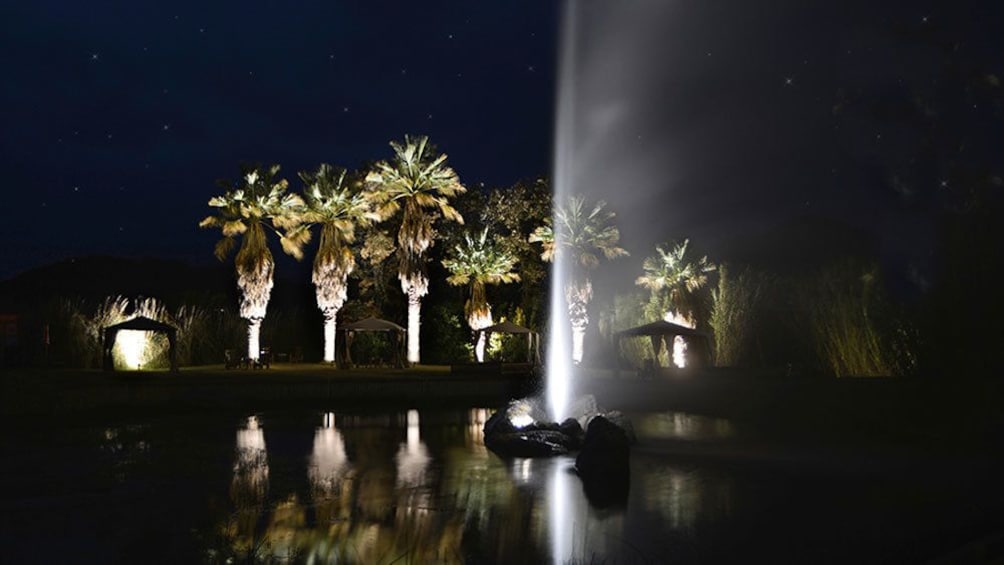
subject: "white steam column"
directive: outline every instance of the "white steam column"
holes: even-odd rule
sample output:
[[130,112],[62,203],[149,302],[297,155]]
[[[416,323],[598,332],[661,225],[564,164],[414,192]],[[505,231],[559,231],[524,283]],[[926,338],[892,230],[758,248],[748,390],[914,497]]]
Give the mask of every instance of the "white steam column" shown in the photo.
[[[546,399],[551,418],[558,423],[566,418],[570,402],[572,374],[570,328],[564,291],[570,276],[567,253],[558,253],[554,257],[550,294],[550,304],[551,320],[546,362]],[[576,3],[571,0],[565,3],[561,41],[557,98],[556,132],[553,179],[554,203],[565,202],[572,191],[574,143],[574,104]],[[554,230],[556,251],[562,249],[561,234],[555,219]]]

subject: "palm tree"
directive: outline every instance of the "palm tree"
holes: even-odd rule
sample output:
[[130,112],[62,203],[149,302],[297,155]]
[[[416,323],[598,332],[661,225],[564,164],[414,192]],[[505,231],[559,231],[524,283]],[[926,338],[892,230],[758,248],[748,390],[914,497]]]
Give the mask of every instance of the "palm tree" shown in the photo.
[[[704,256],[698,259],[693,258],[688,252],[689,239],[680,244],[656,247],[657,255],[646,258],[643,263],[644,274],[636,279],[636,284],[650,290],[651,295],[648,310],[650,315],[692,328],[697,325],[698,297],[697,293],[708,283],[708,274],[713,272],[718,268]],[[673,361],[679,368],[685,365],[686,343],[679,336],[673,341]]]
[[412,137],[406,135],[403,143],[391,142],[395,155],[391,162],[379,161],[365,179],[377,207],[377,215],[384,220],[403,210],[401,227],[398,232],[398,277],[408,300],[408,335],[407,358],[410,363],[418,363],[420,358],[419,339],[421,300],[428,292],[428,278],[426,272],[426,252],[436,239],[434,221],[440,217],[463,224],[463,219],[460,213],[450,205],[449,199],[466,192],[455,171],[446,165],[447,154],[438,155],[426,136]]
[[356,265],[351,245],[355,240],[355,229],[369,224],[374,218],[369,201],[361,191],[346,180],[346,170],[321,163],[316,172],[300,172],[299,176],[304,183],[304,198],[307,209],[303,219],[311,224],[321,224],[319,246],[314,259],[312,281],[316,288],[317,303],[325,318],[324,333],[324,362],[335,362],[335,335],[337,314],[347,298],[347,278]]
[[276,177],[280,168],[278,164],[267,168],[255,165],[241,167],[241,178],[235,185],[223,180],[217,184],[226,192],[209,200],[209,205],[217,209],[217,213],[202,220],[199,225],[204,228],[220,228],[224,237],[215,245],[215,256],[222,261],[232,250],[239,236],[241,241],[235,260],[238,287],[241,291],[240,316],[248,321],[248,359],[258,359],[260,350],[259,344],[261,323],[265,316],[273,283],[274,261],[267,244],[267,231],[272,231],[280,237],[282,250],[299,260],[303,257],[302,248],[310,239],[310,232],[301,224],[304,205],[299,195],[286,193],[288,181]]
[[717,271],[717,266],[710,262],[706,256],[695,259],[688,251],[689,239],[672,246],[656,246],[657,255],[646,258],[643,263],[644,274],[636,279],[636,285],[646,287],[651,293],[650,305],[658,317],[666,319],[675,318],[692,327],[696,325],[696,315],[698,308],[697,292],[706,286],[709,274]]
[[[451,256],[443,260],[442,264],[452,274],[446,281],[451,285],[456,286],[469,285],[469,297],[464,306],[465,313],[470,328],[475,332],[492,324],[492,316],[486,293],[486,285],[505,284],[520,281],[519,275],[512,270],[517,261],[513,253],[507,251],[493,239],[488,240],[488,230],[484,229],[479,237],[472,239],[469,233],[465,234],[463,243],[456,245]],[[475,348],[476,359],[479,363],[484,361],[485,337],[483,333],[479,333]]]
[[543,249],[541,256],[546,262],[563,261],[568,269],[567,279],[564,283],[564,291],[572,333],[572,361],[578,365],[582,360],[584,335],[589,322],[588,305],[592,297],[592,288],[589,273],[598,266],[601,258],[611,259],[628,255],[627,251],[617,245],[619,241],[619,229],[611,223],[616,214],[604,210],[607,203],[600,201],[590,208],[586,207],[584,199],[578,196],[570,196],[565,204],[556,204],[553,221],[545,221],[545,225],[535,228],[528,241],[542,243]]

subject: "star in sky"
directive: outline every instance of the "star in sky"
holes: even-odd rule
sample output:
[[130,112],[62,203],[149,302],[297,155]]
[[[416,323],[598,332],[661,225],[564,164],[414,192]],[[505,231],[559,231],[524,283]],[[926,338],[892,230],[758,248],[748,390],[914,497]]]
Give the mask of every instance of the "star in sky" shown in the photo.
[[98,53],[92,53],[90,56],[90,60],[93,61],[98,61],[100,56],[100,54]]

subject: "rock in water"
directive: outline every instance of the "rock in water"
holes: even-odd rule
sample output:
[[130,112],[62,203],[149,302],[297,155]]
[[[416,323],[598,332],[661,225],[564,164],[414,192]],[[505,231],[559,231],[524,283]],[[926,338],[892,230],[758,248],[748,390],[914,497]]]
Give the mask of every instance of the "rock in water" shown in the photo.
[[559,425],[558,430],[568,438],[568,446],[570,450],[576,450],[581,449],[584,439],[585,433],[582,427],[579,423],[577,419],[569,417]]
[[583,482],[585,493],[591,504],[598,508],[626,505],[630,479],[629,457],[630,453],[630,440],[626,431],[603,416],[595,416],[590,421],[581,450],[576,459],[576,469]]

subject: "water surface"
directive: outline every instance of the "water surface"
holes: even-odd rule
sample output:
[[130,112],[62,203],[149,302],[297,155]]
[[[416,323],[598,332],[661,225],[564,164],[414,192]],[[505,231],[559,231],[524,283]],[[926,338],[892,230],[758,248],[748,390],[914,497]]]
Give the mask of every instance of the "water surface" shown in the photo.
[[6,432],[2,531],[5,562],[342,562],[365,563],[727,562],[768,559],[776,562],[919,561],[955,546],[982,525],[1002,497],[990,477],[945,464],[920,468],[819,455],[816,451],[764,453],[740,426],[726,420],[669,412],[630,414],[640,441],[632,453],[630,491],[626,507],[598,509],[589,505],[569,458],[502,460],[484,447],[481,428],[490,411],[475,407],[467,410],[409,411],[384,413],[314,412],[228,413],[150,417],[98,425],[93,422],[42,422],[18,433]]

